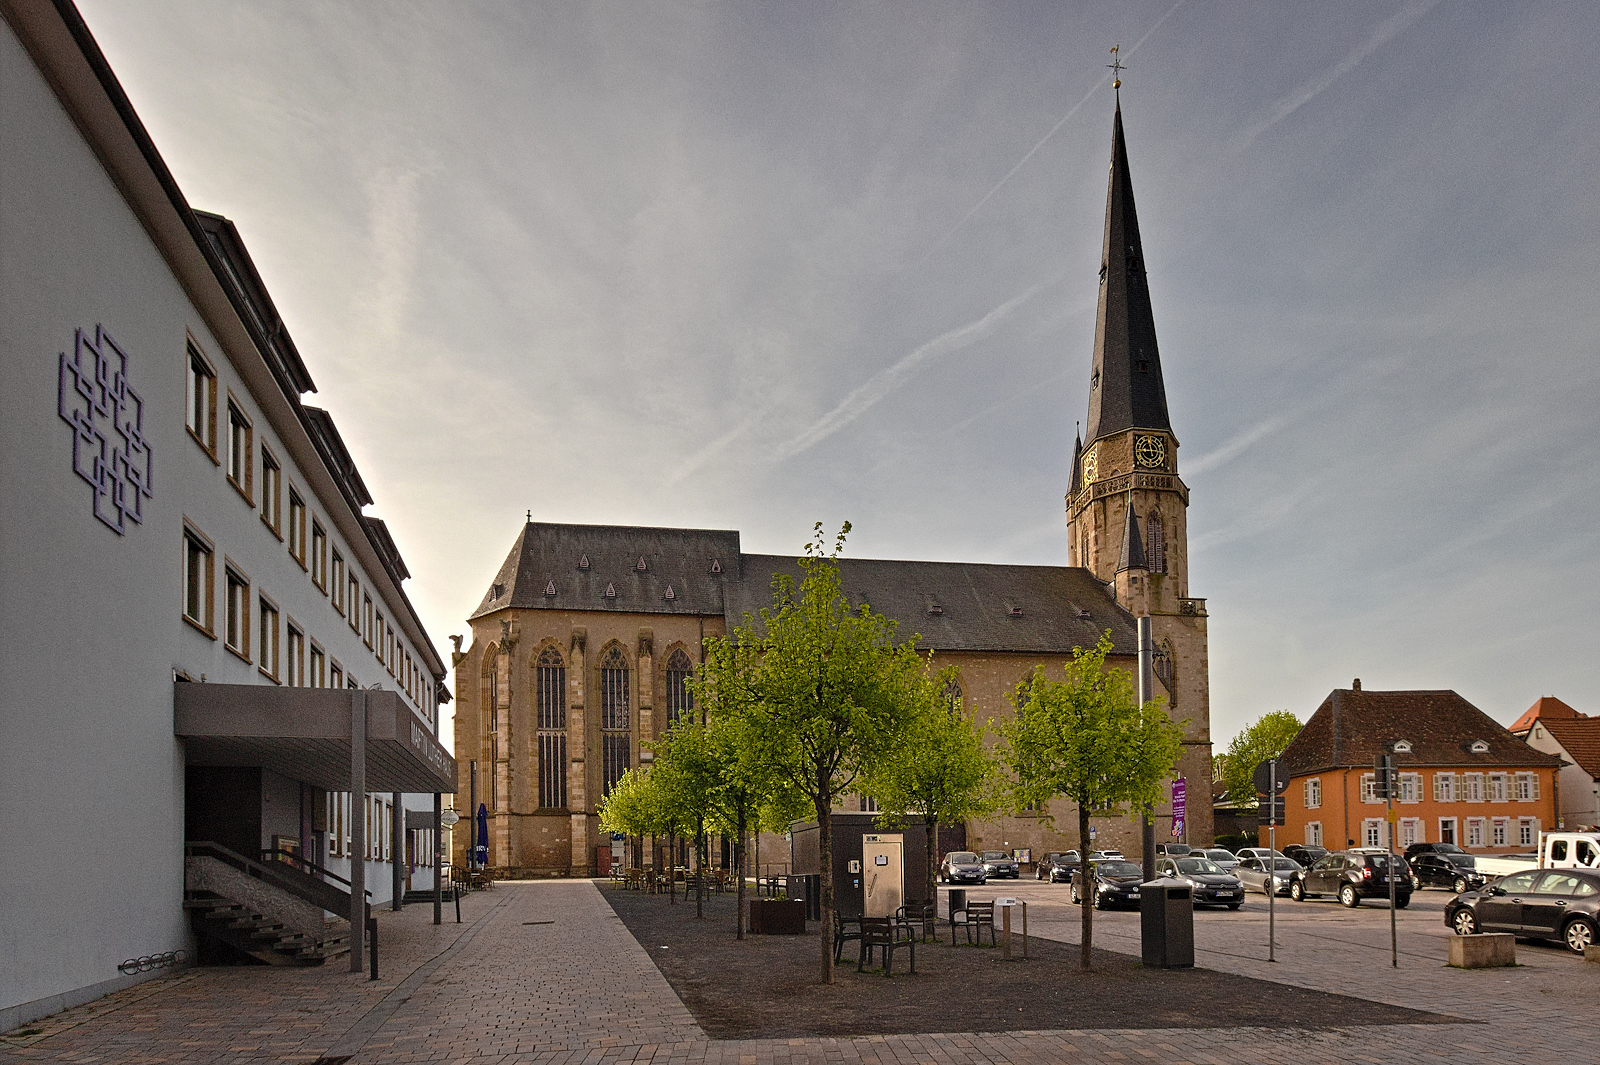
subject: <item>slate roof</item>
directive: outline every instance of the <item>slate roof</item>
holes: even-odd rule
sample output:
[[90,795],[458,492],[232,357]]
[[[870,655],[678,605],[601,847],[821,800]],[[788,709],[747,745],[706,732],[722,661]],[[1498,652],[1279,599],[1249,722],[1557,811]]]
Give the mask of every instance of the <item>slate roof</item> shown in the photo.
[[1148,565],[1138,525],[1138,516],[1130,495],[1125,514],[1125,527],[1119,562],[1116,572],[1119,574],[1132,569],[1147,569]]
[[1086,445],[1112,433],[1135,427],[1171,431],[1143,252],[1134,199],[1119,102],[1114,116],[1112,157],[1109,178],[1089,408],[1085,436]]
[[502,609],[608,610],[617,612],[718,616],[723,614],[723,580],[740,578],[739,532],[621,526],[575,525],[529,522],[523,529],[472,618]]
[[1539,723],[1548,733],[1557,740],[1575,763],[1593,778],[1600,779],[1600,719],[1579,715],[1573,719],[1557,718],[1540,718]]
[[[1333,690],[1282,755],[1293,776],[1340,767],[1371,766],[1393,741],[1410,740],[1413,752],[1394,756],[1398,765],[1452,766],[1467,769],[1505,767],[1551,767],[1559,765],[1560,758],[1536,750],[1453,691],[1364,691],[1358,688]],[[1477,739],[1488,743],[1487,751],[1473,754],[1469,748]]]
[[1535,720],[1546,721],[1553,719],[1581,719],[1587,717],[1556,697],[1548,696],[1539,699],[1510,726],[1510,731],[1516,734],[1525,736],[1531,729]]
[[[860,559],[839,560],[844,591],[852,603],[868,602],[873,610],[898,622],[900,638],[920,633],[923,650],[1068,654],[1076,647],[1091,646],[1110,628],[1116,655],[1137,654],[1135,619],[1119,606],[1103,584],[1082,568]],[[772,604],[770,574],[786,571],[798,581],[802,573],[792,556],[745,555],[743,565],[746,580],[726,584],[729,625]]]

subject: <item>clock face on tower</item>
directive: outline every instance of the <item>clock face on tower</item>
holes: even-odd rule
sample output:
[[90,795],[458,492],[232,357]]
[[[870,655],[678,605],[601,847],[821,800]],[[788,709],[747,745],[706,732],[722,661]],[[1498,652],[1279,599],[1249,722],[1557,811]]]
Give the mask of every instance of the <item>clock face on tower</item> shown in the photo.
[[1082,468],[1083,481],[1086,486],[1095,480],[1097,471],[1097,451],[1096,447],[1092,447],[1082,456]]
[[1139,436],[1135,442],[1135,456],[1137,465],[1142,468],[1164,468],[1166,461],[1166,449],[1164,439],[1154,436]]

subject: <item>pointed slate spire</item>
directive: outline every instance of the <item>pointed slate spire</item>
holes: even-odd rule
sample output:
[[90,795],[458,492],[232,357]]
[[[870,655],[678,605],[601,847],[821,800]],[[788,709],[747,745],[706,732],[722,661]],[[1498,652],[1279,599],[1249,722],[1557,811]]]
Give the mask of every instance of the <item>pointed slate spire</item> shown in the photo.
[[1120,110],[1119,94],[1113,125],[1113,137],[1086,439],[1089,443],[1131,427],[1171,431]]
[[1148,568],[1142,540],[1138,527],[1138,517],[1130,495],[1126,510],[1125,527],[1119,564],[1116,572],[1120,573],[1130,570],[1144,570]]
[[1081,429],[1075,440],[1072,461],[1069,477],[1069,498],[1075,498],[1082,489],[1082,473],[1081,469],[1083,444],[1082,445]]

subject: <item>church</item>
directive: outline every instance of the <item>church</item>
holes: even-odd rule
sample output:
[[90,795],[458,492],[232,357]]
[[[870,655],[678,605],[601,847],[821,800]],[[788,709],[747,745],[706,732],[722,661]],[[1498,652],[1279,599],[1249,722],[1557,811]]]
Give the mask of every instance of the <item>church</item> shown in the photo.
[[[651,763],[650,743],[693,706],[689,686],[707,637],[723,635],[746,614],[770,604],[773,574],[798,571],[794,557],[743,553],[737,531],[551,524],[530,517],[470,619],[470,644],[455,636],[457,810],[487,809],[487,863],[498,876],[594,876],[612,843],[599,827],[597,809],[605,792],[631,768]],[[1179,474],[1118,99],[1115,111],[1087,422],[1065,474],[1068,557],[1060,567],[841,558],[842,585],[851,600],[897,621],[902,639],[915,632],[938,666],[956,666],[964,710],[979,722],[996,722],[1014,712],[1008,697],[1038,664],[1053,670],[1109,630],[1112,667],[1136,671],[1136,619],[1149,616],[1156,647],[1156,690],[1183,729],[1184,747],[1175,775],[1199,801],[1175,817],[1170,802],[1156,811],[1156,837],[1209,845],[1212,839],[1207,618],[1204,599],[1189,596],[1185,486]],[[1044,809],[957,825],[954,846],[1038,853],[1078,848],[1076,809],[1061,799]],[[1094,847],[1139,851],[1140,825],[1124,810],[1094,816]],[[453,857],[466,863],[470,834],[457,829]],[[763,840],[762,856],[788,852],[780,840]],[[853,808],[869,809],[871,800],[850,796]]]

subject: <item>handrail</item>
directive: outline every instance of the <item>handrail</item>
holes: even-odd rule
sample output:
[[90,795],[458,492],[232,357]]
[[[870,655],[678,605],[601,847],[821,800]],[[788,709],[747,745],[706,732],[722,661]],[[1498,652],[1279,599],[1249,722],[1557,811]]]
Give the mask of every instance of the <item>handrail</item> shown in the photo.
[[[322,881],[283,862],[262,863],[239,854],[217,843],[206,841],[187,841],[185,845],[185,855],[192,857],[211,856],[254,878],[268,883],[322,909],[347,917],[349,909],[349,892]],[[363,900],[365,913],[371,915],[371,891],[366,891]]]
[[[277,848],[262,849],[261,853],[263,861],[275,861],[293,866],[299,866],[309,875],[317,875],[344,885],[347,889],[352,886],[349,880],[294,852]],[[372,892],[366,889],[365,894],[369,898]]]

